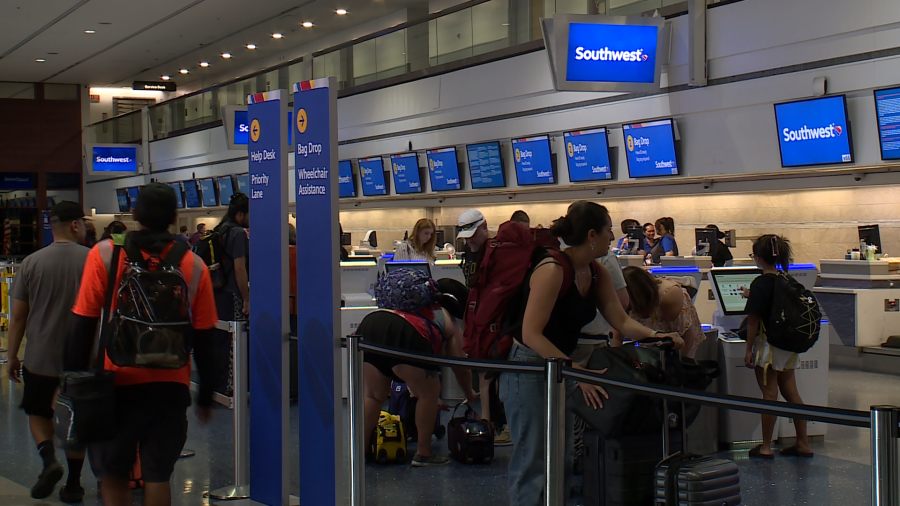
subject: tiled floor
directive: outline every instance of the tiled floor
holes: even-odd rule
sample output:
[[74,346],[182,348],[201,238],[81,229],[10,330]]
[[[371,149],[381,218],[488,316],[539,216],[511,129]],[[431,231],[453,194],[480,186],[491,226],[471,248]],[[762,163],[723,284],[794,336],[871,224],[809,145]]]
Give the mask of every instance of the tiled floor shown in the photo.
[[[833,505],[868,504],[870,497],[869,430],[831,426],[826,440],[814,442],[815,458],[810,460],[778,458],[772,461],[750,461],[745,451],[722,454],[735,460],[740,467],[744,504],[751,506],[776,505]],[[508,504],[507,466],[511,449],[498,449],[496,460],[489,465],[464,466],[456,463],[440,468],[414,468],[407,466],[367,466],[367,504],[383,506],[405,505],[488,506]],[[230,484],[232,474],[232,431],[231,412],[220,408],[213,423],[201,428],[192,415],[187,447],[196,451],[196,456],[179,461],[173,480],[174,502],[175,506],[208,504],[202,492]],[[17,408],[22,388],[7,381],[4,365],[0,370],[0,472],[0,506],[43,504],[59,504],[53,500],[33,501],[27,492],[40,470],[40,460],[28,431],[26,416]],[[846,370],[832,370],[830,376],[831,406],[866,410],[872,404],[900,404],[900,377]],[[298,493],[297,464],[300,449],[300,431],[301,408],[295,404],[291,406],[291,431],[292,493]],[[84,484],[87,491],[85,505],[99,504],[94,477],[86,465]],[[441,453],[447,453],[445,440],[433,443]],[[303,433],[303,439],[316,436]],[[141,504],[137,495],[134,504]]]

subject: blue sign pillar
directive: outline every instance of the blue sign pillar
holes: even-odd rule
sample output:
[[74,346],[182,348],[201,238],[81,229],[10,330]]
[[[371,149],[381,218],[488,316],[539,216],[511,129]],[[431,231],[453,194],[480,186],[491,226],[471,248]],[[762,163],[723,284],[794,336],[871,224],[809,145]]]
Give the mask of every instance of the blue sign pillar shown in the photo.
[[45,209],[42,213],[42,230],[43,246],[45,247],[49,245],[53,242],[52,228],[50,222],[50,211]]
[[302,438],[300,452],[300,504],[306,506],[336,505],[342,495],[343,481],[342,415],[340,365],[340,320],[338,178],[336,79],[332,77],[294,84],[294,137],[296,184],[297,248],[297,290],[299,405],[306,407],[306,415],[302,417],[301,433],[315,436]]
[[287,387],[289,350],[288,297],[288,284],[285,273],[289,272],[287,234],[287,155],[283,147],[287,144],[287,120],[286,93],[283,89],[248,96],[249,142],[248,146],[251,238],[250,245],[251,271],[253,275],[250,291],[249,341],[250,345],[249,369],[250,373],[250,500],[269,506],[286,506],[288,502],[288,391]]

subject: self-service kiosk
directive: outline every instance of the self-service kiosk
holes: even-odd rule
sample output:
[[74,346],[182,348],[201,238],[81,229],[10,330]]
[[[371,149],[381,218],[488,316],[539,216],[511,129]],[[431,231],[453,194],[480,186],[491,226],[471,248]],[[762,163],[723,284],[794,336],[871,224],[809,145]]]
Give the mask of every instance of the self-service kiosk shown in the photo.
[[341,294],[343,307],[351,307],[370,306],[374,305],[374,288],[378,275],[378,264],[373,258],[373,260],[340,262],[341,276]]

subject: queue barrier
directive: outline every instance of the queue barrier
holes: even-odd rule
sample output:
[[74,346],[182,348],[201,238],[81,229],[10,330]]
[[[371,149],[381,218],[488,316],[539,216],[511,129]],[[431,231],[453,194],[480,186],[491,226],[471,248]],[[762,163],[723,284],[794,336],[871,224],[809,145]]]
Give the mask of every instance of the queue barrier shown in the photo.
[[649,396],[747,412],[818,421],[825,423],[871,429],[872,481],[871,505],[876,506],[900,506],[900,406],[872,406],[869,412],[816,406],[810,406],[736,396],[690,391],[664,386],[631,383],[610,379],[598,374],[573,369],[568,361],[557,358],[547,359],[543,366],[494,361],[487,361],[440,357],[419,354],[365,343],[360,337],[350,335],[343,341],[348,350],[350,432],[350,506],[365,506],[365,473],[363,373],[363,351],[429,365],[460,366],[479,371],[512,372],[544,375],[547,382],[545,424],[545,506],[565,506],[564,475],[564,437],[565,395],[564,379],[631,390]]

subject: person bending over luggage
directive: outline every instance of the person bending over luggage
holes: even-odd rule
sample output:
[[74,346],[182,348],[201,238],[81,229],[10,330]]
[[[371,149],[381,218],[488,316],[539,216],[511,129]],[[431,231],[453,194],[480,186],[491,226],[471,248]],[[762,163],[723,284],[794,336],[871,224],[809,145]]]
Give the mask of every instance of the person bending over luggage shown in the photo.
[[[803,404],[796,382],[794,370],[800,357],[797,353],[786,351],[769,344],[766,337],[765,324],[772,314],[774,298],[779,272],[776,266],[789,266],[793,261],[792,249],[788,240],[776,235],[763,235],[756,240],[753,246],[753,257],[758,267],[763,268],[763,274],[755,279],[744,295],[748,298],[746,309],[748,320],[745,365],[754,369],[764,400],[776,400],[779,390],[786,401],[795,404]],[[806,420],[794,418],[794,422],[797,438],[796,444],[780,451],[783,456],[812,457],[813,453],[809,445]],[[770,459],[774,457],[771,446],[776,417],[762,414],[762,429],[763,443],[753,448],[748,454],[752,457]]]
[[[642,324],[657,331],[677,333],[684,341],[683,355],[693,358],[699,345],[705,338],[697,311],[688,292],[678,283],[667,278],[654,276],[642,268],[631,266],[623,270],[631,307],[630,316]],[[614,333],[613,346],[621,346],[623,337],[620,333]],[[625,335],[635,340],[640,340],[629,335]]]
[[[507,310],[520,315],[510,321],[510,330],[515,340],[509,355],[510,361],[543,365],[546,359],[556,357],[567,359],[575,349],[581,329],[595,318],[597,309],[613,328],[625,334],[646,338],[663,335],[639,324],[627,316],[617,295],[609,272],[595,261],[608,253],[612,225],[607,209],[595,203],[580,201],[571,205],[566,216],[554,222],[551,232],[569,246],[562,252],[548,251],[528,274],[522,286],[525,310]],[[514,447],[509,466],[510,506],[536,506],[543,503],[544,471],[544,449],[545,379],[540,375],[517,373],[503,373],[500,378],[500,396],[505,405]],[[567,391],[572,395],[577,385],[589,405],[599,410],[608,396],[602,387],[567,381]],[[574,419],[570,415],[567,419],[566,436],[566,478],[570,478],[573,464],[573,437]],[[676,334],[669,334],[676,346],[680,348],[684,341]],[[585,369],[575,364],[576,369]]]
[[[465,359],[465,354],[462,350],[462,323],[467,292],[465,286],[453,279],[441,279],[436,282],[440,293],[439,304],[423,309],[418,313],[407,313],[399,311],[381,310],[369,314],[360,323],[357,332],[367,343],[423,354],[444,354]],[[417,450],[412,462],[413,466],[422,467],[448,464],[450,459],[432,454],[431,441],[441,389],[438,366],[403,361],[366,352],[364,370],[365,418],[366,448],[369,447],[382,407],[390,395],[392,378],[405,382],[418,398],[416,409],[416,426],[418,430]],[[478,398],[472,387],[471,370],[454,368],[454,373],[469,402],[475,402]]]

